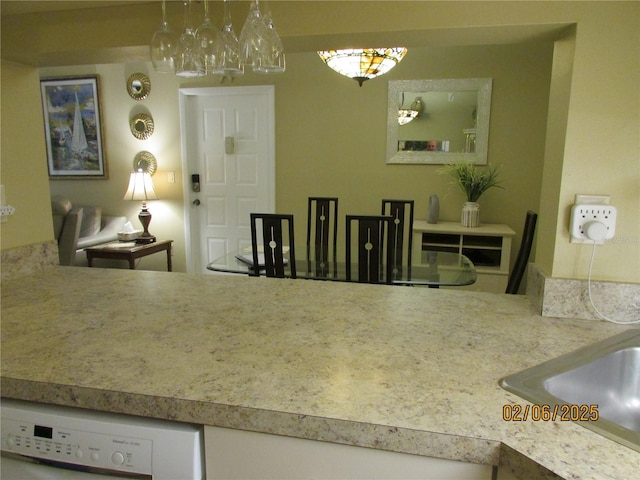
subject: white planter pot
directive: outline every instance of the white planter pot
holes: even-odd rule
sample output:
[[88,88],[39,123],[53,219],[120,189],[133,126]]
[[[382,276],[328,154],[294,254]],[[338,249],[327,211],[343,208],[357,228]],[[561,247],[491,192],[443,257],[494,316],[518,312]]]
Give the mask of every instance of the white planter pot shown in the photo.
[[462,209],[461,216],[461,222],[462,226],[467,227],[473,228],[478,227],[480,223],[479,212],[479,204],[476,202],[465,202]]

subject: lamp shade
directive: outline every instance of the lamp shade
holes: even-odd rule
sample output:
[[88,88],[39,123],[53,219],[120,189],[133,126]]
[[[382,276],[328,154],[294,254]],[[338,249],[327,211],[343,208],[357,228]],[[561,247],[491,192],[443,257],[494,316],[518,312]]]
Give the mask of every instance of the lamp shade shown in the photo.
[[361,86],[364,81],[373,78],[388,72],[400,62],[407,52],[407,48],[403,47],[394,47],[392,48],[375,48],[334,50],[318,51],[320,58],[331,68],[335,71],[343,75],[356,80]]
[[125,200],[143,201],[150,200],[156,200],[158,197],[154,190],[153,182],[150,174],[141,170],[131,173],[129,185],[124,197]]

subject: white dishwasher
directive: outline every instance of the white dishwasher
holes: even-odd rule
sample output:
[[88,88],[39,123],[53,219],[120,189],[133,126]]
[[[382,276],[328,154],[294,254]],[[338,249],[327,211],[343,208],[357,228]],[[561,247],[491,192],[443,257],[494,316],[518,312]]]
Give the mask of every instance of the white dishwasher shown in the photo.
[[51,480],[64,479],[75,480],[121,478],[132,478],[162,480],[204,480],[203,428],[195,425],[139,417],[48,405],[3,398],[0,406],[1,418],[1,446],[0,471],[4,480],[45,479]]

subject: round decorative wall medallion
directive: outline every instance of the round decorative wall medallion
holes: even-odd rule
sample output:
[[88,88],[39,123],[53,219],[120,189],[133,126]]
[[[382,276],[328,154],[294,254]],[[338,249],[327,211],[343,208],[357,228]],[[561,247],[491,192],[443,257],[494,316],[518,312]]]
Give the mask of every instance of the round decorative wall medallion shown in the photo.
[[128,78],[127,83],[127,92],[133,99],[138,100],[143,100],[149,95],[151,87],[151,83],[149,77],[142,73],[134,73]]
[[137,139],[143,140],[149,138],[152,134],[154,130],[154,123],[152,117],[149,115],[144,113],[140,113],[133,116],[130,122],[130,126],[131,132]]
[[153,176],[157,169],[157,163],[156,159],[153,154],[147,151],[141,151],[134,157],[133,164],[133,168],[135,172],[141,170],[148,173]]

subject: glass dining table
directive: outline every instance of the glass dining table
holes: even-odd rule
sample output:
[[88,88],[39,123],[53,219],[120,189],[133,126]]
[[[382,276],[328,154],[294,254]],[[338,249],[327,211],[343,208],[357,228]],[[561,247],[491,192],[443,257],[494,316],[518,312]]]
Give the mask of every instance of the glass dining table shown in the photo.
[[[426,286],[434,288],[442,286],[464,286],[474,284],[477,277],[474,265],[466,256],[457,253],[436,251],[422,251],[421,263],[406,267],[393,269],[391,284],[400,285]],[[344,262],[316,262],[305,257],[296,259],[296,278],[332,281],[347,281],[346,266]],[[245,249],[230,252],[208,264],[206,269],[216,272],[248,275],[253,274],[252,256],[250,246]],[[353,275],[352,281],[357,282],[357,270]]]

